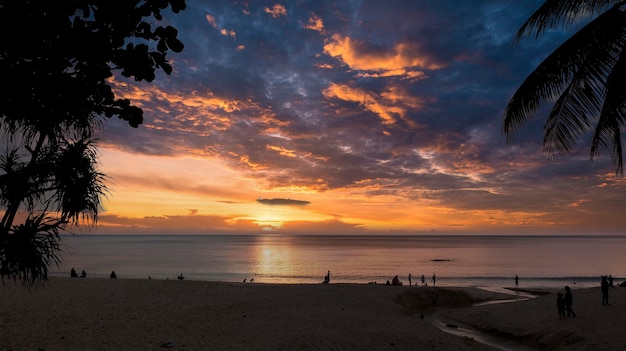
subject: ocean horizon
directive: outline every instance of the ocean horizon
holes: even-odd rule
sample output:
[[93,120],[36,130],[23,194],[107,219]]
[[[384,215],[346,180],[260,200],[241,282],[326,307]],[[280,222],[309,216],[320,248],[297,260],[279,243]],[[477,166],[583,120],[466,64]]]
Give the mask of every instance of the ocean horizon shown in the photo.
[[69,276],[70,268],[87,272],[87,277],[108,277],[113,270],[119,278],[146,279],[175,279],[181,274],[188,280],[243,282],[289,284],[319,284],[330,270],[332,283],[384,284],[396,275],[407,286],[411,274],[411,285],[422,285],[420,277],[424,275],[424,283],[432,287],[434,274],[437,286],[465,286],[491,288],[515,287],[514,276],[519,276],[519,287],[536,288],[558,288],[568,285],[581,288],[599,286],[601,275],[611,275],[617,285],[626,278],[626,259],[622,250],[626,245],[626,236],[588,235],[565,236],[505,235],[291,235],[265,233],[256,235],[245,234],[221,235],[71,234],[61,236],[62,262],[59,267],[51,267],[49,276]]

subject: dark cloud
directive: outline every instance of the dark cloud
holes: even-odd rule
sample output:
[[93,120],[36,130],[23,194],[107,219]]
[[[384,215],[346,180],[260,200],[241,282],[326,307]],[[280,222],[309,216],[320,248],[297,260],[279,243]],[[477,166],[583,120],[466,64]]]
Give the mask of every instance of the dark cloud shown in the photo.
[[278,205],[297,206],[301,206],[310,204],[310,202],[308,201],[291,199],[281,198],[273,198],[269,199],[263,198],[262,198],[255,200],[259,203],[269,205]]

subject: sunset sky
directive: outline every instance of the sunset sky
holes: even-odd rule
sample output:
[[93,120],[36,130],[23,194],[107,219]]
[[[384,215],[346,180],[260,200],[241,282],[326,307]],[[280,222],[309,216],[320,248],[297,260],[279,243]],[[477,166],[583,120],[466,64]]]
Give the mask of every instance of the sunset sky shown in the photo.
[[117,76],[113,82],[118,98],[129,98],[144,111],[144,123],[137,130],[114,118],[104,123],[100,146],[101,171],[109,175],[109,193],[94,233],[260,233],[375,234],[613,234],[625,232],[625,179],[616,175],[608,153],[592,163],[589,157],[589,138],[583,139],[573,154],[549,160],[542,152],[544,114],[539,114],[508,143],[501,131],[504,106],[528,73],[571,32],[551,31],[536,41],[532,36],[513,46],[512,39],[517,29],[543,1],[491,0],[453,1],[212,1],[188,0],[187,9],[177,15],[164,13],[165,21],[176,27],[185,46],[184,52],[167,54],[174,68],[171,77],[161,73],[153,83],[139,83]]

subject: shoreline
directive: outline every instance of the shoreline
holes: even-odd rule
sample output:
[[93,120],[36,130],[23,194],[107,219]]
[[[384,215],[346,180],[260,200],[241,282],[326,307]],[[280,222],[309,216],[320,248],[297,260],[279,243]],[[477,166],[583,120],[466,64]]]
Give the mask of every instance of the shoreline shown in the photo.
[[3,324],[0,328],[0,348],[4,350],[155,350],[169,346],[176,350],[252,350],[311,349],[408,350],[421,349],[488,350],[492,349],[470,338],[453,336],[440,330],[424,318],[435,312],[444,317],[495,335],[505,336],[532,347],[556,350],[621,350],[626,343],[620,325],[626,325],[625,308],[626,288],[611,289],[611,306],[600,306],[600,288],[574,289],[574,297],[577,319],[559,320],[554,305],[555,294],[551,290],[544,295],[518,302],[471,306],[479,302],[515,298],[516,291],[507,294],[468,287],[416,287],[350,283],[308,284],[238,283],[183,280],[85,278],[53,277],[43,286],[29,290],[9,282],[3,288],[0,308]]

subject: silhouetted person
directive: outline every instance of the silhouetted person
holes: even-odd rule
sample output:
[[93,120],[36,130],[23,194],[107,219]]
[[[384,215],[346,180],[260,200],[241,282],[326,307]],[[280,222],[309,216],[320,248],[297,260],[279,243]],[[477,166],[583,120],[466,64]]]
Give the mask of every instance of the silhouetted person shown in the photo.
[[609,287],[613,287],[614,285],[614,280],[612,276],[613,275],[609,275],[608,277],[608,281]]
[[608,299],[609,289],[609,284],[607,276],[602,276],[601,279],[601,283],[602,301],[602,305],[609,305]]
[[572,308],[573,302],[573,298],[570,287],[569,286],[565,286],[565,290],[566,290],[564,298],[565,305],[567,313],[567,317],[576,317],[576,315]]
[[179,281],[180,280],[184,280],[186,278],[182,275],[184,274],[182,273],[177,277]]
[[413,285],[412,284],[412,276],[410,273],[408,276],[409,286]]
[[433,287],[436,285],[436,276],[434,273],[432,277]]
[[401,285],[401,284],[397,275],[392,279],[392,283],[391,284],[395,286]]
[[110,278],[117,278],[116,274],[113,270],[110,275]]
[[514,279],[515,279],[515,285],[517,288],[519,281],[519,277],[516,275]]
[[425,277],[422,273],[421,278],[422,287],[423,285],[424,287],[426,283],[425,282]]
[[71,268],[70,275],[73,279],[73,277],[78,277],[78,274],[77,274],[75,269],[73,268]]
[[564,319],[565,317],[565,308],[566,310],[565,304],[565,300],[562,293],[558,293],[557,299],[556,304],[557,302],[557,309],[559,317],[559,319]]
[[330,279],[330,272],[329,270],[326,276],[325,275],[323,282],[321,283],[329,283]]
[[84,278],[88,277],[87,276],[87,274],[85,270],[84,269],[81,273],[81,277]]

